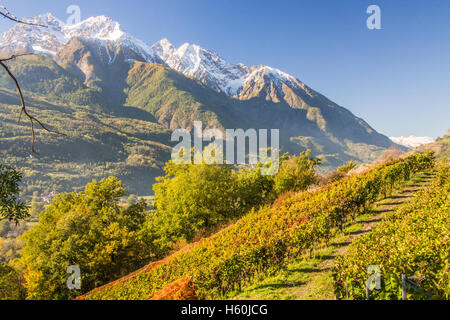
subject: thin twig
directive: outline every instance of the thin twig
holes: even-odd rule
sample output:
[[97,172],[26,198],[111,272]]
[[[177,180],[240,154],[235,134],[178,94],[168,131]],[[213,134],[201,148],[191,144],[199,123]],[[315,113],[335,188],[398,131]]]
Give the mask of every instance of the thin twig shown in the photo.
[[[23,95],[22,90],[16,78],[5,63],[7,61],[9,61],[21,56],[30,55],[30,53],[26,53],[24,54],[14,54],[8,58],[0,59],[0,64],[14,82],[16,87],[19,94],[20,100],[22,106],[18,121],[20,123],[23,113],[27,116],[30,121],[31,125],[32,137],[32,152],[36,154],[35,147],[35,122],[39,124],[45,131],[52,133],[61,135],[66,136],[66,135],[55,130],[48,129],[42,122],[33,116],[28,113]],[[48,28],[48,26],[35,23],[31,22],[24,21],[19,19],[8,11],[6,7],[0,4],[0,16],[15,22],[28,25],[41,27]]]
[[[7,71],[8,73],[15,83],[21,97],[22,106],[24,105],[23,96],[19,85],[18,87],[18,82],[16,79],[8,69]],[[0,62],[3,62],[12,60],[18,57],[30,55],[32,55],[32,53],[26,53],[22,54],[17,54],[13,55],[8,58],[0,59]],[[19,117],[18,122],[20,122],[23,113],[23,109],[22,107]],[[2,66],[5,67],[5,65]]]
[[33,55],[33,53],[25,53],[21,54],[15,54],[7,58],[1,58],[0,61],[5,62],[5,61],[9,61],[19,57],[30,55]]
[[[41,121],[37,119],[33,116],[28,113],[23,95],[22,90],[16,78],[4,62],[12,59],[11,57],[6,59],[0,59],[0,64],[5,70],[10,77],[14,82],[18,92],[20,99],[22,107],[21,108],[21,113],[19,118],[19,122],[20,122],[22,114],[25,114],[29,119],[31,124],[32,136],[32,152],[35,153],[35,131],[34,122],[38,123],[45,131],[56,134],[66,136],[66,135],[55,130],[48,129]],[[19,56],[21,55],[16,55]]]
[[3,10],[5,11],[3,12],[0,11],[0,15],[4,17],[5,18],[18,23],[35,26],[43,27],[48,28],[48,26],[42,25],[36,23],[24,21],[19,19],[10,13],[6,7],[2,5],[0,5],[0,10]]

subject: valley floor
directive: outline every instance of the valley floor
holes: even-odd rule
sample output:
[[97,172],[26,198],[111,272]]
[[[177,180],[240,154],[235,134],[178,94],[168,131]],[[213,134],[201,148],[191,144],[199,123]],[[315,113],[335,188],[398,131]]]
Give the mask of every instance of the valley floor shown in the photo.
[[428,186],[433,177],[428,173],[422,173],[416,175],[395,194],[380,202],[371,210],[358,218],[355,222],[348,224],[342,233],[336,236],[327,247],[316,250],[313,258],[302,257],[291,263],[275,274],[245,287],[240,293],[232,294],[227,298],[234,300],[334,300],[332,269],[335,258],[345,253],[349,245],[360,236],[369,232],[382,220],[385,215],[411,199],[416,192]]

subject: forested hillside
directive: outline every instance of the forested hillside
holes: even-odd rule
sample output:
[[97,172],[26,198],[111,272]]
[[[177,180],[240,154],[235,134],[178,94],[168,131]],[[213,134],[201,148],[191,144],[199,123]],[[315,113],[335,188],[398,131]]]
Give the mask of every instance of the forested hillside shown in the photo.
[[7,89],[0,89],[0,149],[3,159],[2,163],[20,167],[25,173],[26,185],[23,190],[29,200],[35,190],[44,196],[49,194],[79,189],[94,178],[100,179],[110,176],[117,176],[130,186],[130,192],[145,195],[150,194],[155,177],[162,174],[162,168],[170,156],[170,131],[156,122],[150,114],[132,107],[108,110],[100,89],[91,89],[86,87],[75,77],[68,73],[49,58],[36,56],[21,60],[20,64],[11,68],[22,82],[30,112],[36,115],[51,128],[61,131],[67,136],[53,135],[41,130],[37,129],[36,146],[38,153],[31,154],[31,133],[28,123],[18,123],[19,102],[13,83],[5,74],[1,73],[0,86]]

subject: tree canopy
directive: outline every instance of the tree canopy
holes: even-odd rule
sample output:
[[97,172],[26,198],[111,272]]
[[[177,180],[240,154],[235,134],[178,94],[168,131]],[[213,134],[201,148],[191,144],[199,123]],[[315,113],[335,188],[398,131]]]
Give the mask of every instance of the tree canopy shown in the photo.
[[22,173],[13,168],[0,164],[0,220],[6,219],[17,223],[21,220],[26,219],[29,215],[28,208],[25,204],[19,197],[20,187],[19,189],[19,184],[22,178]]
[[235,170],[233,166],[210,164],[192,165],[169,163],[165,167],[166,176],[158,178],[153,188],[155,196],[154,201],[155,210],[151,224],[152,233],[158,235],[156,242],[163,251],[168,249],[171,243],[181,239],[191,241],[198,232],[203,229],[208,229],[240,217],[255,207],[265,203],[269,200],[273,182],[271,177],[261,175],[260,168]]
[[283,161],[278,173],[274,178],[274,189],[277,195],[280,195],[285,192],[290,191],[296,192],[306,190],[309,186],[318,182],[318,175],[315,170],[315,167],[321,163],[321,159],[316,159],[311,156],[311,150],[307,150],[299,155],[289,157],[287,160]]
[[25,290],[21,283],[22,281],[20,274],[15,269],[0,262],[0,300],[19,300],[25,298]]
[[[115,178],[111,177],[98,182],[94,181],[87,185],[83,192],[58,195],[48,207],[41,213],[39,223],[23,235],[24,246],[22,252],[22,258],[18,261],[24,273],[28,299],[69,299],[122,276],[138,268],[150,260],[151,250],[141,236],[140,230],[148,216],[145,202],[141,201],[125,209],[121,208],[118,204],[119,198],[126,194],[126,190],[121,182]],[[80,266],[82,290],[69,290],[66,284],[68,277],[67,268],[73,265]]]

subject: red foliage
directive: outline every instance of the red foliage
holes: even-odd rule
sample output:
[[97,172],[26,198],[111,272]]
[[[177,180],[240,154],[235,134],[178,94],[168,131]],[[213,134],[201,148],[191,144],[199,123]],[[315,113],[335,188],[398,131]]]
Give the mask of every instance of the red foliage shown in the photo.
[[160,291],[148,300],[198,300],[197,296],[194,289],[194,285],[190,277],[186,278],[183,278],[173,282]]

